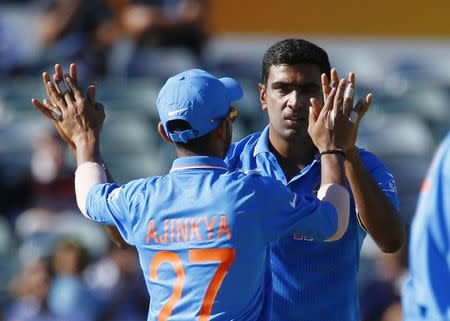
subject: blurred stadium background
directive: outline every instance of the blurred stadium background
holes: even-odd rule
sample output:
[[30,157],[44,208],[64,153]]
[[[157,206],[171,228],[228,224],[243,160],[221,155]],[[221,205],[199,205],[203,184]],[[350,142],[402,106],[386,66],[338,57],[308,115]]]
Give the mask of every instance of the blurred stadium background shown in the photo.
[[[313,41],[327,50],[331,61],[341,75],[356,71],[358,95],[373,92],[375,100],[360,129],[358,145],[374,152],[384,160],[396,177],[402,215],[408,228],[413,215],[421,182],[437,144],[449,129],[450,113],[450,26],[446,14],[450,9],[449,1],[373,1],[365,4],[355,1],[329,3],[325,1],[228,1],[212,0],[198,7],[193,0],[179,1],[173,0],[151,1],[110,0],[0,1],[0,320],[145,320],[147,299],[134,251],[112,248],[101,228],[83,220],[76,211],[72,186],[74,164],[69,151],[56,139],[49,123],[31,105],[30,98],[45,98],[40,77],[43,71],[53,72],[52,63],[62,63],[66,69],[70,62],[78,62],[82,85],[98,81],[97,99],[105,104],[107,115],[101,146],[107,164],[117,181],[124,182],[138,177],[165,174],[176,154],[159,137],[156,130],[158,118],[155,102],[159,89],[167,77],[187,68],[202,67],[219,76],[231,76],[241,80],[246,94],[238,107],[240,116],[235,124],[234,141],[263,128],[267,121],[260,109],[256,86],[260,76],[260,64],[264,51],[277,40],[289,37],[300,37]],[[361,257],[360,278],[362,320],[399,320],[398,289],[407,273],[406,254],[385,255],[380,253],[371,240],[366,239]],[[128,21],[157,19],[146,10],[154,7],[170,21],[183,20],[177,30],[164,31],[164,26],[138,33]],[[43,302],[48,308],[45,316],[36,312]],[[60,33],[49,34],[49,26]],[[148,40],[149,33],[159,36]]]

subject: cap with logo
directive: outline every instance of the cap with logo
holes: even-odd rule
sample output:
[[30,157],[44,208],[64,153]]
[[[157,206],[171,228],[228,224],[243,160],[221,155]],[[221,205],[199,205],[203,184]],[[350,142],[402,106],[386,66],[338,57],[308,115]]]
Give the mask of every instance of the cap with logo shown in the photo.
[[[232,78],[218,78],[203,70],[197,69],[193,69],[181,73],[169,78],[160,91],[156,103],[161,121],[168,136],[175,142],[187,142],[192,139],[203,136],[212,131],[219,125],[221,119],[228,115],[232,102],[242,99],[243,91],[239,83]],[[179,132],[170,132],[167,124],[174,120],[184,120],[190,125],[190,129]]]

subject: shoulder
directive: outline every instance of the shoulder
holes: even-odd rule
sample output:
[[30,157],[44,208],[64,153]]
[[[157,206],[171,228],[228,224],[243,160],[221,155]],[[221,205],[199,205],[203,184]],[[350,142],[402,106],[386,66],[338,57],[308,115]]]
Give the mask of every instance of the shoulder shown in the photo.
[[253,150],[257,143],[260,137],[261,133],[257,132],[249,135],[238,141],[233,143],[230,147],[229,153],[228,153],[227,157],[231,154],[235,154],[243,152],[253,151]]
[[157,187],[157,185],[161,182],[165,180],[166,176],[153,176],[155,177],[150,177],[142,178],[130,181],[120,186],[124,193],[130,194],[143,193],[147,193]]
[[253,153],[256,146],[259,140],[261,133],[259,132],[257,133],[253,133],[238,141],[233,143],[230,147],[225,160],[226,164],[232,168],[241,167],[236,165],[246,159],[253,157]]
[[250,170],[234,169],[227,172],[228,179],[230,182],[230,187],[234,183],[239,184],[241,189],[248,189],[254,191],[258,191],[264,189],[273,188],[273,186],[281,183],[270,177],[263,176],[258,170]]
[[367,150],[362,148],[358,148],[358,152],[364,164],[367,168],[370,171],[374,170],[378,168],[387,168],[383,161],[378,156],[371,152]]

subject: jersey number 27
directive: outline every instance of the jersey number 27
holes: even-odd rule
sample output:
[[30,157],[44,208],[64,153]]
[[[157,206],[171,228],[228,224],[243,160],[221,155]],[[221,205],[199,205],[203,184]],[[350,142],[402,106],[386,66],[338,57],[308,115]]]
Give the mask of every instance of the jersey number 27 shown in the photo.
[[[231,266],[235,258],[235,250],[232,248],[213,248],[211,249],[197,249],[189,250],[189,262],[196,263],[221,262],[211,280],[204,297],[200,311],[198,321],[208,321],[216,295],[227,272]],[[157,271],[162,263],[170,263],[176,273],[176,279],[173,288],[172,294],[162,308],[158,316],[158,321],[166,321],[170,316],[175,306],[180,299],[185,280],[185,274],[183,264],[181,259],[176,253],[168,251],[159,251],[153,258],[150,264],[150,278],[156,280],[158,277]]]

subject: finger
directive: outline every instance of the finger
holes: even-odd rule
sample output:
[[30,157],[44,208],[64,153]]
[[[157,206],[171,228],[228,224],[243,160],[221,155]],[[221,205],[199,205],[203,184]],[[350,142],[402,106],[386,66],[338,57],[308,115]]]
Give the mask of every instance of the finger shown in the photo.
[[353,106],[355,93],[355,88],[353,82],[349,83],[344,93],[343,112],[344,115],[348,115]]
[[71,93],[71,89],[68,85],[66,81],[62,80],[58,82],[57,81],[56,85],[59,92],[62,96],[66,95],[67,93]]
[[373,95],[370,93],[369,93],[364,101],[364,102],[361,107],[359,112],[360,118],[362,118],[368,110],[373,100]]
[[354,87],[356,87],[356,77],[354,72],[349,72],[348,77],[348,83],[351,84],[349,83],[353,84]]
[[320,113],[327,113],[332,110],[333,106],[333,102],[336,94],[337,88],[332,88],[329,95],[328,94],[327,100],[326,100],[324,105]]
[[67,107],[70,109],[75,109],[76,111],[76,103],[75,105],[76,98],[75,100],[74,96],[71,91],[69,91],[64,94],[64,97],[63,97]]
[[95,103],[95,106],[98,111],[99,111],[102,116],[103,120],[106,118],[106,114],[105,112],[104,105],[101,103]]
[[49,101],[46,99],[44,99],[44,104],[41,103],[40,101],[34,98],[31,101],[35,108],[39,110],[45,116],[50,119],[53,120],[52,114],[51,113],[51,109],[45,106],[48,105],[46,104],[51,105]]
[[330,115],[332,108],[335,94],[337,89],[333,87],[323,107],[320,112],[318,119],[318,121],[325,122],[326,127],[330,129],[333,128],[333,124],[331,124]]
[[46,72],[45,71],[42,75],[42,78],[45,90],[46,90],[48,98],[52,100],[52,103],[56,104],[56,103],[53,99],[51,95],[51,93],[47,84],[48,82],[52,82],[51,81],[49,74]]
[[325,102],[331,90],[330,83],[328,77],[324,72],[321,76],[322,91],[323,95],[323,101]]
[[87,99],[90,104],[94,105],[95,103],[96,87],[96,83],[93,83],[95,84],[89,86],[87,92]]
[[57,92],[56,87],[51,81],[48,81],[46,85],[47,88],[50,93],[50,96],[52,100],[52,103],[56,103],[56,105],[62,109],[65,109],[66,107],[66,103],[63,97]]
[[353,123],[359,123],[364,116],[372,102],[373,98],[373,94],[369,93],[364,100],[359,100],[351,112],[349,117],[349,121]]
[[312,105],[311,107],[310,105],[309,110],[309,116],[308,127],[308,131],[311,131],[313,127],[314,127],[317,120],[317,116],[316,116]]
[[53,78],[56,83],[62,81],[63,81],[64,77],[63,79],[64,72],[63,74],[63,69],[61,65],[62,64],[55,64],[54,68],[55,70],[55,74],[54,72]]
[[339,84],[339,79],[338,74],[336,68],[332,68],[331,71],[331,84],[333,88],[337,88]]
[[310,100],[312,109],[312,111],[316,119],[319,115],[321,111],[322,107],[319,101],[315,98],[311,98]]
[[78,85],[77,70],[77,65],[74,63],[73,62],[70,66],[69,71],[69,75],[73,80],[74,84]]
[[82,101],[84,98],[81,92],[74,81],[70,76],[66,74],[65,76],[65,80],[67,83],[73,94],[73,97],[76,99],[74,100]]
[[344,98],[344,94],[347,82],[346,79],[341,79],[338,86],[335,97],[334,98],[333,110],[332,113],[334,117],[342,110],[343,102]]

